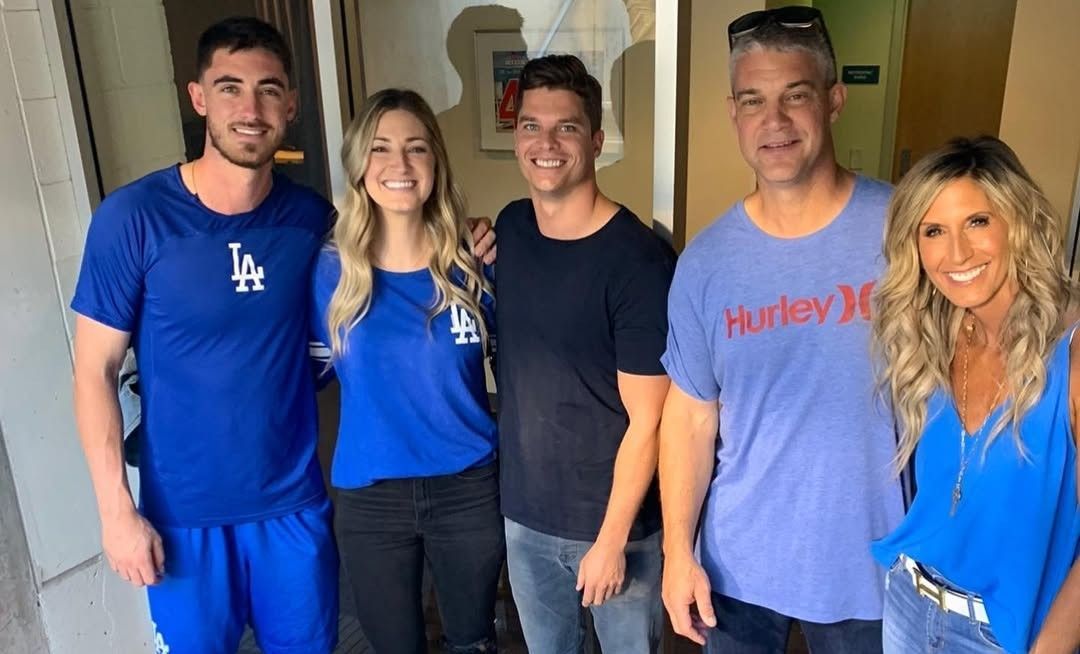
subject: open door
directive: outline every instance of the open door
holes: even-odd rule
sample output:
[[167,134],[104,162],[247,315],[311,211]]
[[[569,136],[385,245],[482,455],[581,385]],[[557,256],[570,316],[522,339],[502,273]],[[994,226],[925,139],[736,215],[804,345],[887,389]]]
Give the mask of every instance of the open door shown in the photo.
[[999,130],[1017,0],[910,0],[900,85],[896,134],[891,177],[894,183],[921,157],[956,136],[997,135]]

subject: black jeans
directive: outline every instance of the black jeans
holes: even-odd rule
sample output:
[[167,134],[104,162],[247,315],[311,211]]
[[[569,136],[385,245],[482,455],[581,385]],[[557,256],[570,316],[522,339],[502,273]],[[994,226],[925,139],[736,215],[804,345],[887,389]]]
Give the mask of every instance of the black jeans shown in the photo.
[[[706,654],[784,654],[791,625],[793,619],[766,608],[713,593],[712,598],[718,626],[707,633]],[[882,652],[882,622],[878,620],[865,620],[852,619],[834,623],[816,623],[799,620],[811,654],[873,654]]]
[[427,650],[422,600],[422,578],[425,561],[430,565],[443,627],[445,651],[454,653],[495,652],[494,608],[498,581],[505,556],[504,530],[499,508],[497,462],[451,475],[381,481],[369,487],[339,492],[336,510],[336,531],[342,558],[362,629],[377,654],[424,654]]

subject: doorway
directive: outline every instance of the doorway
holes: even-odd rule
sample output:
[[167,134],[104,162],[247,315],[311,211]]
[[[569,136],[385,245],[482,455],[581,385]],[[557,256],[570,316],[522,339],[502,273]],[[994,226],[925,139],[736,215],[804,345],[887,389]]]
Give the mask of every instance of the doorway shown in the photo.
[[1016,0],[909,0],[900,80],[895,143],[892,160],[891,181],[895,184],[919,158],[956,136],[998,135],[1000,125],[1016,5]]

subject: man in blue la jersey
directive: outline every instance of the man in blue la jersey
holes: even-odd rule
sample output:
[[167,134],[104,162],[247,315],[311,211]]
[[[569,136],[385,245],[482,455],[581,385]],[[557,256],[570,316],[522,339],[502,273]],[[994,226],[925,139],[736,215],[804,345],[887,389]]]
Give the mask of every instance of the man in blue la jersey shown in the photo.
[[[197,80],[187,85],[193,106],[207,121],[205,154],[193,162],[154,172],[110,194],[92,217],[73,308],[77,313],[75,343],[75,401],[78,426],[98,501],[104,553],[113,571],[136,586],[147,586],[158,652],[235,653],[245,625],[251,624],[265,653],[330,652],[337,642],[338,559],[331,531],[331,511],[316,456],[316,409],[307,348],[309,274],[334,208],[316,193],[272,172],[273,156],[297,107],[288,46],[274,27],[253,18],[231,18],[209,27],[197,44]],[[124,470],[116,378],[130,340],[140,364],[143,426],[139,508],[132,500]]]
[[881,241],[890,186],[840,168],[834,156],[830,126],[843,109],[847,90],[837,81],[835,59],[820,12],[810,7],[789,7],[744,15],[729,26],[732,94],[729,108],[743,155],[756,174],[757,189],[702,231],[681,255],[670,291],[668,341],[663,363],[672,381],[663,412],[659,468],[664,522],[664,600],[676,632],[706,645],[706,652],[783,654],[792,620],[799,620],[811,650],[842,654],[881,652],[882,581],[885,573],[871,558],[868,543],[890,532],[904,513],[901,491],[890,466],[896,445],[890,411],[875,403],[869,340],[870,294],[882,268]]

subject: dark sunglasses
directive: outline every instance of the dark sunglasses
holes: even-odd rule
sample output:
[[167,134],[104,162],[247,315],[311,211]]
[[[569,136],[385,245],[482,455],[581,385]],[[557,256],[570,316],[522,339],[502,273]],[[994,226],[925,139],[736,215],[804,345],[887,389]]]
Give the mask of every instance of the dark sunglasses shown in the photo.
[[729,24],[728,31],[729,49],[733,48],[735,41],[739,38],[751,33],[768,23],[775,23],[787,29],[818,29],[824,36],[831,50],[831,45],[820,10],[807,6],[787,6],[774,9],[754,11],[740,17]]

